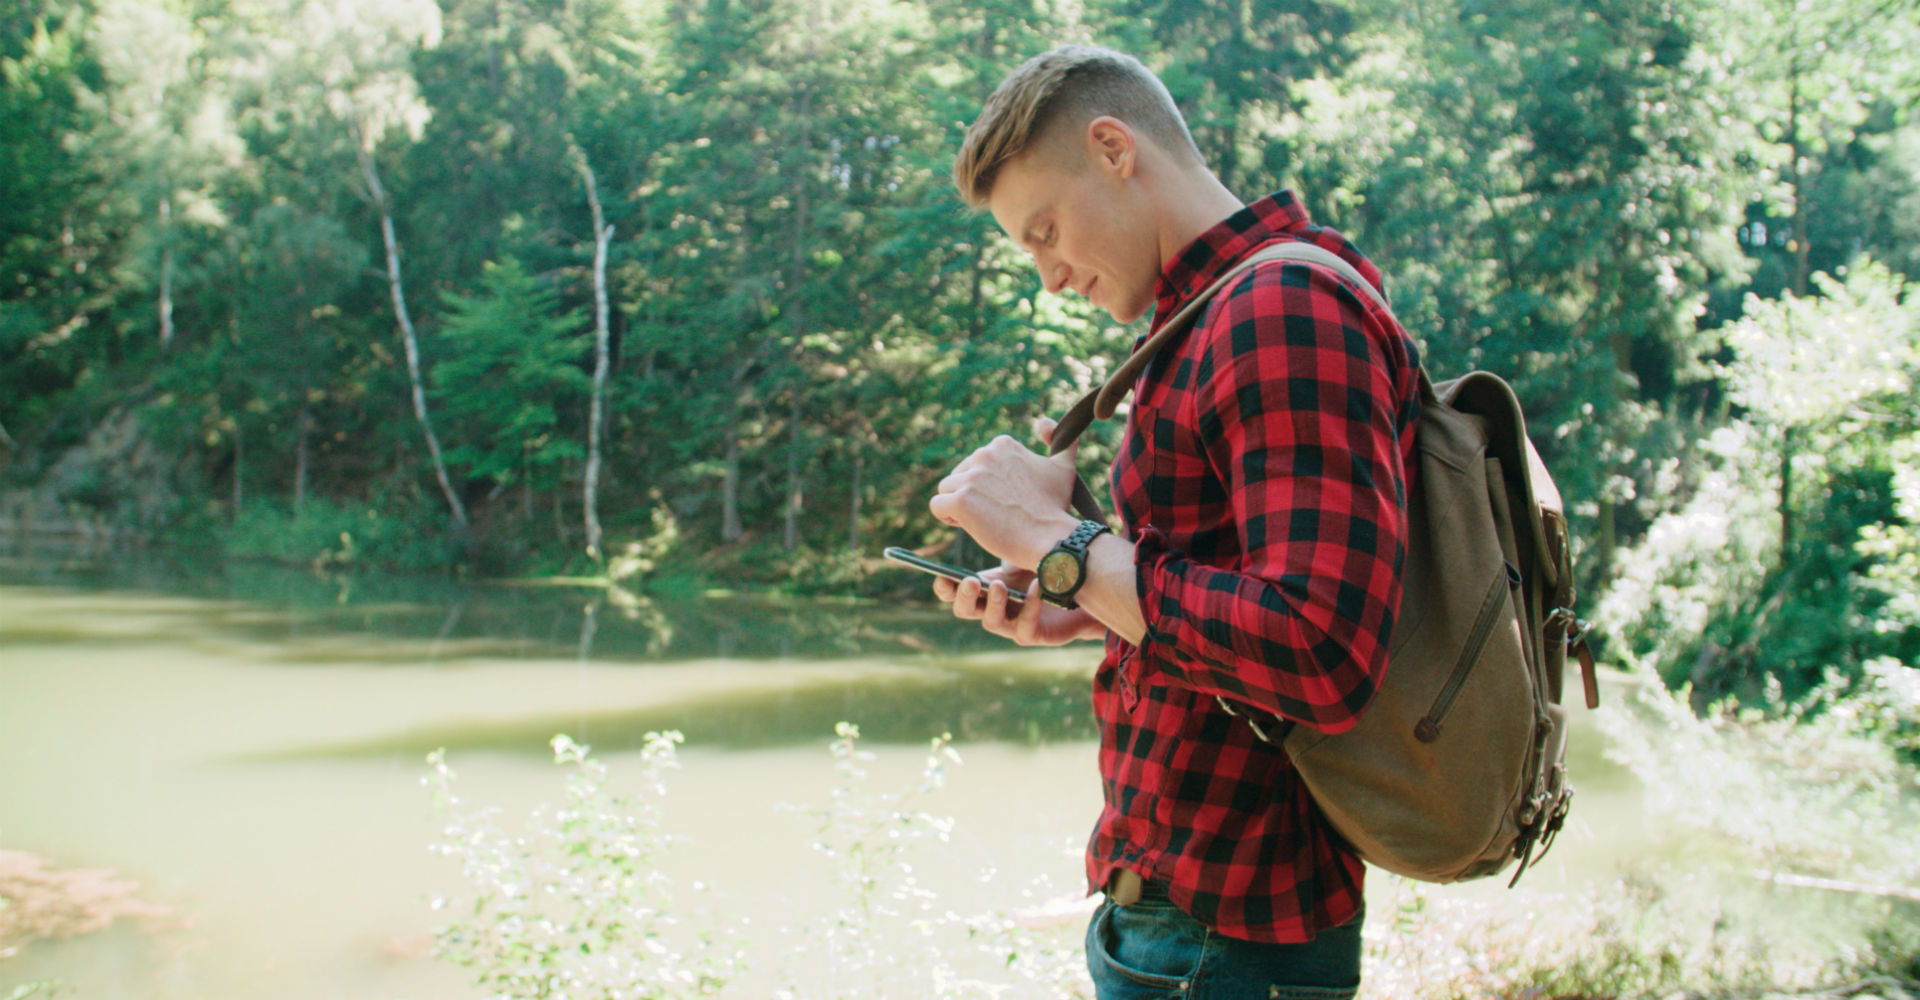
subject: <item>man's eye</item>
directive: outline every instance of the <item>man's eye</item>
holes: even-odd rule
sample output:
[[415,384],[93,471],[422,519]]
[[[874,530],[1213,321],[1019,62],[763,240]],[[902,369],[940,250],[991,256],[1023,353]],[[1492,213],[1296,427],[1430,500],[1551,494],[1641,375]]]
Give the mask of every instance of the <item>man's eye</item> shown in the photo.
[[1057,242],[1057,229],[1049,228],[1046,232],[1042,242],[1044,246],[1051,247]]

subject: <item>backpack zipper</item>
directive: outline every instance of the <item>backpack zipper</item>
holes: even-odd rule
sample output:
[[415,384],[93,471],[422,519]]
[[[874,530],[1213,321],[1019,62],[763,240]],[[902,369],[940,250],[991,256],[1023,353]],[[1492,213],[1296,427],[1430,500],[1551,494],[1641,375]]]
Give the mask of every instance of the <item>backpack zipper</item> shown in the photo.
[[1517,588],[1522,580],[1518,569],[1509,563],[1503,563],[1505,572],[1494,580],[1485,597],[1460,657],[1429,711],[1416,725],[1414,731],[1416,738],[1425,743],[1435,742],[1440,734],[1441,723],[1466,680],[1497,623],[1503,595],[1501,584],[1506,583],[1509,588]]

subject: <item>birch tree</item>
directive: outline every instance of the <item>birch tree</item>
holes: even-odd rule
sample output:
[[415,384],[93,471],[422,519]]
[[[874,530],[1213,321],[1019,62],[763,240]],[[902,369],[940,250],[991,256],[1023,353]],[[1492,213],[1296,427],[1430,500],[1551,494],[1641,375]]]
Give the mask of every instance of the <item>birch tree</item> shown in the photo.
[[607,259],[614,226],[606,222],[596,176],[584,152],[575,146],[576,162],[587,196],[591,214],[594,240],[593,269],[595,347],[590,404],[587,459],[583,479],[583,516],[588,554],[596,563],[604,562],[603,532],[598,513],[598,497],[601,466],[601,448],[605,425],[605,398],[611,357],[610,313],[607,283]]
[[262,53],[267,77],[279,86],[269,88],[269,102],[280,102],[285,112],[298,119],[320,110],[344,138],[360,194],[378,216],[389,296],[401,336],[414,411],[438,483],[456,527],[465,530],[470,522],[464,503],[451,480],[429,410],[423,359],[406,292],[393,201],[382,179],[377,155],[383,142],[396,133],[417,142],[430,116],[410,70],[415,49],[437,45],[440,35],[440,12],[431,0],[308,0],[293,11],[288,32],[273,38]]

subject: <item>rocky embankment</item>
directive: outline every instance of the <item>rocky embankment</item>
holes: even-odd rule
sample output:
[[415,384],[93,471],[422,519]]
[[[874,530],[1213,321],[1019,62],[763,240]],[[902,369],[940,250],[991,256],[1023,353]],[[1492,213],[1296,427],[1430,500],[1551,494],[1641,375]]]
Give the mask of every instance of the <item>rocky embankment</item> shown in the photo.
[[175,461],[154,445],[133,406],[121,406],[106,414],[79,443],[53,454],[36,454],[13,438],[0,441],[0,534],[102,541],[136,540],[148,537],[177,515],[182,500],[176,488]]

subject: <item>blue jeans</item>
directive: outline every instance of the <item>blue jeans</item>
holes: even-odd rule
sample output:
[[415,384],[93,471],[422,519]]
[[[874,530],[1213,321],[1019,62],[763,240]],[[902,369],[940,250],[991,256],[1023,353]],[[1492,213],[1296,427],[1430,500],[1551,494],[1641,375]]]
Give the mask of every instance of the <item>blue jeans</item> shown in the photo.
[[1360,983],[1362,912],[1341,926],[1323,931],[1304,944],[1269,944],[1244,941],[1220,935],[1174,906],[1162,892],[1149,892],[1136,903],[1123,907],[1104,900],[1089,925],[1085,950],[1098,1000],[1352,1000]]

